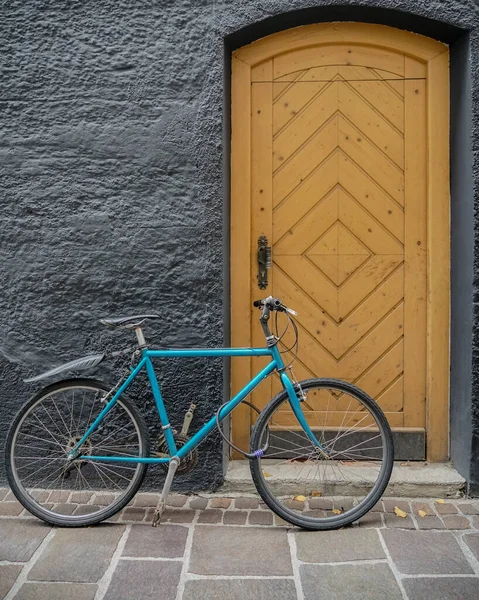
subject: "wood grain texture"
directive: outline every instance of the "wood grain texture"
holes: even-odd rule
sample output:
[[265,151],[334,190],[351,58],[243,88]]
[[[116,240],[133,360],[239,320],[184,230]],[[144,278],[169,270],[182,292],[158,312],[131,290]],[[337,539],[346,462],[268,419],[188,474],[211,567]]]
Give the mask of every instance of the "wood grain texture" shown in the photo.
[[[298,379],[314,376],[337,377],[356,383],[377,399],[395,427],[428,428],[428,459],[441,460],[447,456],[449,328],[449,215],[447,134],[448,54],[445,46],[423,37],[377,25],[342,23],[301,27],[265,38],[237,51],[234,56],[253,66],[248,84],[250,111],[242,110],[235,127],[251,133],[250,162],[241,185],[248,179],[250,208],[248,246],[240,272],[244,282],[246,263],[250,265],[247,288],[241,292],[251,300],[262,295],[277,295],[299,312],[300,350],[295,372]],[[255,255],[258,235],[267,235],[273,245],[273,262],[268,290],[257,290]],[[250,343],[260,344],[262,340],[256,313],[249,309]],[[274,380],[255,395],[261,407],[280,386]],[[308,406],[309,418],[314,418],[315,406]],[[322,413],[318,402],[315,413]]]

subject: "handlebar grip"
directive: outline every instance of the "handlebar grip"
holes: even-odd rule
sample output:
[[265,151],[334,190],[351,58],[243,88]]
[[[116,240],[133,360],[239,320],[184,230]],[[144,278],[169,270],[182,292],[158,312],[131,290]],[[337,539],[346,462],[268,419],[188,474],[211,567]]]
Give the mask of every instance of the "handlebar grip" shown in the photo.
[[253,302],[253,306],[258,308],[264,305],[264,300],[256,300]]

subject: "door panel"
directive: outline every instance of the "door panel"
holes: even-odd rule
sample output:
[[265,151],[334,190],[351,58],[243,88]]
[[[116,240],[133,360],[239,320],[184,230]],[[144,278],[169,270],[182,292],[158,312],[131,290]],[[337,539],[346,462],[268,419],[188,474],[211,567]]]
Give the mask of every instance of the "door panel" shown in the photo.
[[[429,411],[438,408],[444,414],[447,388],[436,398],[428,397],[428,377],[433,367],[428,356],[428,303],[434,295],[428,287],[428,268],[434,248],[427,231],[431,178],[428,183],[429,122],[435,110],[428,90],[432,80],[427,61],[448,52],[446,47],[416,35],[416,58],[411,51],[414,40],[405,32],[403,53],[398,38],[392,49],[384,45],[384,27],[359,24],[337,24],[327,32],[331,41],[325,42],[319,32],[304,32],[308,47],[281,48],[280,38],[291,33],[272,35],[272,54],[265,59],[265,39],[257,42],[261,61],[256,64],[252,45],[238,51],[233,60],[233,103],[232,160],[233,179],[232,198],[232,252],[236,252],[234,232],[241,209],[235,205],[235,180],[247,175],[246,197],[248,219],[239,227],[249,238],[247,290],[241,284],[241,274],[232,266],[232,292],[243,295],[243,311],[249,310],[249,336],[238,332],[241,326],[232,313],[233,343],[264,344],[257,313],[246,305],[258,297],[278,296],[299,312],[300,347],[294,370],[296,377],[337,377],[358,384],[379,402],[393,427],[414,431],[427,429]],[[258,289],[256,251],[260,235],[266,236],[272,247],[273,262],[266,291]],[[249,61],[249,70],[239,67],[249,88],[241,91],[243,103],[248,96],[249,111],[235,109],[235,62]],[[253,395],[254,403],[261,408],[280,389],[277,379],[269,378]],[[233,438],[240,443],[247,440],[252,415],[233,418]],[[233,365],[233,389],[250,370],[236,361]],[[448,307],[447,290],[435,290],[443,317]],[[323,416],[311,406],[306,411],[312,423]],[[443,244],[447,244],[448,222],[439,223]],[[342,421],[340,410],[328,425]],[[248,169],[236,162],[241,154],[244,165],[249,157]],[[441,189],[440,197],[447,202],[447,189]],[[289,331],[283,340],[287,346],[292,339]],[[253,361],[253,371],[260,369],[260,361]],[[449,339],[442,320],[445,345]],[[291,418],[285,410],[285,423]],[[447,136],[440,143],[447,146]]]

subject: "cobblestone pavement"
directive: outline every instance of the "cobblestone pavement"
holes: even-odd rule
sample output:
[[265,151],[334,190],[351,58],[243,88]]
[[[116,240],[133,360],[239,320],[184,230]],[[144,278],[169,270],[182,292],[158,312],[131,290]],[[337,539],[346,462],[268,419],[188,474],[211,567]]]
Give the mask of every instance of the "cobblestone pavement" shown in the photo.
[[[30,516],[6,489],[0,489],[0,599],[33,600],[147,600],[160,597],[164,600],[240,599],[281,600],[355,599],[466,600],[479,598],[479,501],[463,499],[447,500],[443,502],[385,498],[356,525],[332,532],[306,532],[290,527],[274,515],[255,497],[207,497],[172,495],[161,525],[155,529],[148,525],[159,495],[147,493],[138,494],[132,503],[110,521],[96,527],[77,529],[53,528]],[[61,498],[69,510],[83,510],[70,499]],[[405,519],[395,515],[395,506],[407,513]]]

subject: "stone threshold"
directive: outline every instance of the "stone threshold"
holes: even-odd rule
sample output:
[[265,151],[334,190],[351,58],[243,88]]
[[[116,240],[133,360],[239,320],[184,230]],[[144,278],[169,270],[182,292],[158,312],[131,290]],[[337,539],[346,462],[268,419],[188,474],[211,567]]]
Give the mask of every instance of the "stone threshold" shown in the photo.
[[[384,496],[419,498],[450,498],[459,497],[463,494],[465,487],[465,480],[454,468],[451,463],[438,463],[416,462],[396,462],[391,479]],[[248,461],[244,460],[229,461],[225,478],[225,483],[219,491],[223,493],[255,493],[256,490],[252,481]],[[288,480],[288,465],[274,466],[274,475],[268,480],[268,484],[274,488],[275,480],[283,491]]]

